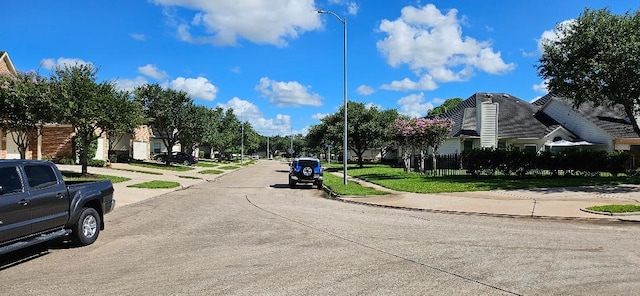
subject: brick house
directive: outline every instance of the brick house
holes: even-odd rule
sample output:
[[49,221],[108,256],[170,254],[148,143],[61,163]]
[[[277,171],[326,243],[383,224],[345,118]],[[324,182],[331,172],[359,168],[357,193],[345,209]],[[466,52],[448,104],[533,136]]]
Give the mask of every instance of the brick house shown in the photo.
[[[41,135],[34,134],[30,136],[30,143],[25,156],[28,159],[53,159],[70,158],[74,156],[72,139],[75,134],[72,125],[56,124],[46,124],[41,131]],[[11,132],[0,129],[0,159],[14,159],[20,157],[17,147],[12,138]],[[18,73],[6,51],[0,51],[0,75],[12,75]]]

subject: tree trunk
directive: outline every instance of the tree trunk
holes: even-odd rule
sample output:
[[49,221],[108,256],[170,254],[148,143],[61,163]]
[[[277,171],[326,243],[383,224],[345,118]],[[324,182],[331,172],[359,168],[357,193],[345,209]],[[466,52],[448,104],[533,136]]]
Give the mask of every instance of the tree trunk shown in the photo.
[[419,172],[422,174],[426,173],[425,172],[425,151],[424,147],[421,146],[419,149]]
[[83,148],[82,147],[80,158],[80,162],[82,167],[81,174],[82,176],[86,176],[88,173],[87,167],[88,165],[88,151],[90,143],[87,137],[83,137],[81,140]]
[[410,173],[411,165],[411,160],[408,146],[405,146],[403,150],[403,159],[405,167],[406,173]]

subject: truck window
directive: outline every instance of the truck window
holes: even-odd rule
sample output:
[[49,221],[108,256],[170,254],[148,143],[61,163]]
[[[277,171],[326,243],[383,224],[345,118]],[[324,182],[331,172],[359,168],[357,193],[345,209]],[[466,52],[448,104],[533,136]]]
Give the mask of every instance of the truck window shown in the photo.
[[32,189],[38,189],[48,187],[57,184],[57,178],[55,173],[52,167],[47,165],[29,165],[24,167],[26,175],[29,185]]
[[0,176],[2,176],[0,179],[0,186],[3,188],[0,191],[0,195],[8,194],[18,192],[23,192],[22,183],[16,167],[12,166],[8,167],[0,167]]

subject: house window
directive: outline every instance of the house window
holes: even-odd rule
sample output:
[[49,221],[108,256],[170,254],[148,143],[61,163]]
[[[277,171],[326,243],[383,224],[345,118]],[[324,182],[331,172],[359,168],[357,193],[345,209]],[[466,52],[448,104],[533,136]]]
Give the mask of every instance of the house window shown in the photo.
[[160,153],[161,151],[161,143],[153,143],[153,153]]
[[470,141],[464,141],[463,144],[463,151],[471,151],[473,148],[473,142],[469,140]]
[[527,152],[537,152],[537,145],[533,144],[525,144],[524,147],[524,151]]

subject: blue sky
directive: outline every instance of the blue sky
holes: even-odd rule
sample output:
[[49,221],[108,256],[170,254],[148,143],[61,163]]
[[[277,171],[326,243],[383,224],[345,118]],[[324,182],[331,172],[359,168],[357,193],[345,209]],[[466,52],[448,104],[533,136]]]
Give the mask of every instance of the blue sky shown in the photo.
[[424,116],[428,110],[453,97],[467,98],[476,92],[505,92],[530,102],[546,93],[544,83],[537,75],[534,65],[540,57],[540,40],[553,37],[555,25],[579,16],[585,7],[596,9],[607,7],[616,13],[639,10],[638,1],[560,0],[519,1],[505,0],[470,1],[340,0],[117,0],[7,1],[0,2],[0,50],[7,51],[15,67],[20,71],[36,70],[45,75],[55,66],[77,63],[90,63],[99,68],[99,80],[112,80],[119,88],[130,90],[145,83],[158,83],[166,87],[187,91],[199,106],[232,108],[262,135],[287,135],[291,133],[303,133],[325,115],[337,112],[343,101],[343,24],[333,15],[314,13],[316,9],[331,11],[347,21],[347,96],[349,100],[375,105],[383,109],[397,109],[402,113],[413,117]]

